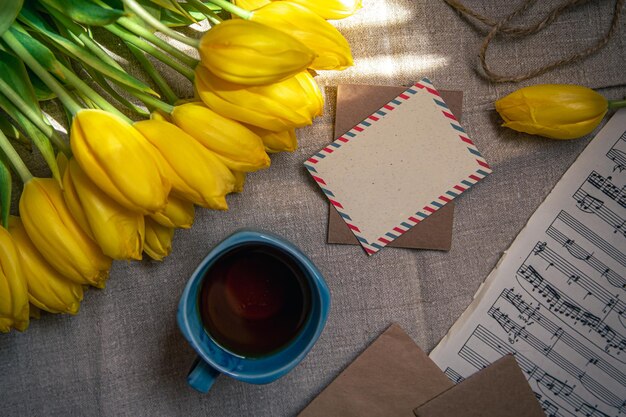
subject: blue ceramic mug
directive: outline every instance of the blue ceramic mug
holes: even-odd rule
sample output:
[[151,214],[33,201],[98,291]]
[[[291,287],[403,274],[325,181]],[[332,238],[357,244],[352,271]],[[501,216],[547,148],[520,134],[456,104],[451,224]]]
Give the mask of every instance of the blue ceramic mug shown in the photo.
[[[215,247],[204,259],[193,273],[184,290],[179,303],[177,319],[181,332],[194,349],[198,355],[187,377],[188,383],[196,390],[206,393],[220,374],[228,375],[240,381],[256,384],[263,384],[271,382],[286,374],[292,369],[305,357],[319,337],[326,322],[330,306],[330,292],[320,272],[310,260],[294,245],[271,233],[247,230],[242,230],[231,235]],[[289,257],[304,276],[311,290],[310,308],[304,324],[300,330],[290,342],[279,350],[266,356],[249,358],[236,354],[219,345],[203,326],[199,305],[199,298],[204,277],[213,264],[226,254],[239,247],[250,245],[266,245]]]

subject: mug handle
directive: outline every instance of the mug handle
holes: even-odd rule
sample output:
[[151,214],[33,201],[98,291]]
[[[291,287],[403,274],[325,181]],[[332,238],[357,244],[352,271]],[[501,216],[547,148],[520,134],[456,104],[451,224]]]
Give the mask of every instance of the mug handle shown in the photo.
[[208,364],[198,356],[195,360],[187,376],[187,381],[190,386],[201,393],[208,393],[211,387],[220,373]]

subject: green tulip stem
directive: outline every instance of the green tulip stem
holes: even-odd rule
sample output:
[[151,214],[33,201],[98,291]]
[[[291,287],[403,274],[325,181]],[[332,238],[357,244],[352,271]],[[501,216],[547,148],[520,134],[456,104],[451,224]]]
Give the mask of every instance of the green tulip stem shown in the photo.
[[169,114],[174,110],[174,106],[171,105],[142,92],[135,90],[128,92],[133,95],[144,103],[148,107],[155,108]]
[[199,0],[187,0],[187,3],[191,5],[198,11],[206,16],[213,24],[217,24],[222,22],[222,19],[209,7],[203,3]]
[[132,44],[169,66],[184,76],[191,81],[193,80],[194,76],[193,70],[186,66],[174,60],[169,56],[151,44],[140,38],[130,33],[116,24],[110,24],[103,27],[124,41]]
[[130,43],[126,42],[126,44],[130,51],[135,57],[149,76],[154,81],[169,103],[174,103],[179,100],[179,99],[169,85],[162,76],[156,69],[152,63],[144,54],[144,52],[134,45]]
[[253,13],[249,11],[235,5],[225,0],[210,0],[208,1],[220,7],[224,10],[236,15],[243,19],[248,20],[251,18]]
[[157,30],[187,45],[197,48],[199,41],[186,36],[166,26],[153,16],[134,0],[122,0],[125,6],[135,13],[135,14],[147,24]]
[[2,38],[15,53],[36,74],[57,96],[72,115],[74,115],[81,110],[81,106],[74,100],[60,83],[39,63],[15,37],[9,29],[2,34]]
[[4,153],[11,163],[13,167],[20,177],[23,183],[27,182],[34,177],[33,176],[25,164],[8,139],[2,131],[0,131],[0,148]]
[[89,36],[87,31],[70,19],[52,7],[47,6],[44,2],[43,6],[56,22],[59,29],[66,38],[68,38],[67,34],[71,35],[77,45],[81,43],[90,51],[105,63],[110,65],[115,68],[124,71],[121,65],[107,54],[103,47]]
[[44,121],[40,113],[39,114],[20,97],[21,96],[3,80],[0,77],[0,92],[24,115],[47,137],[64,153],[68,154],[70,152],[68,144],[61,138],[53,127]]
[[196,58],[191,57],[157,36],[149,30],[130,19],[122,16],[118,21],[119,24],[128,30],[145,39],[182,62],[191,68],[194,68],[199,62]]
[[608,103],[608,107],[610,110],[614,110],[626,107],[626,99],[622,100],[609,100]]
[[100,108],[126,120],[127,122],[132,123],[132,121],[115,107],[78,77],[73,71],[60,64],[60,69],[66,80],[86,97],[95,103]]

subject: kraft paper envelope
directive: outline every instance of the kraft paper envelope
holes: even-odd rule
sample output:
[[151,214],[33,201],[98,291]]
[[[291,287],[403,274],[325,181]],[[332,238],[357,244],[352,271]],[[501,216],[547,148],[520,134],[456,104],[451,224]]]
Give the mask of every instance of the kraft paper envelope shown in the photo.
[[475,417],[546,417],[544,413],[521,370],[512,355],[507,355],[453,387],[415,409],[414,414],[418,417],[437,417],[452,416]]
[[305,166],[361,244],[368,255],[372,255],[490,173],[490,169],[439,93],[425,77],[409,88],[305,162]]
[[[368,116],[404,91],[407,87],[347,84],[338,86],[336,104],[334,137],[338,138]],[[454,207],[454,202],[450,202],[427,218],[390,243],[389,246],[407,248],[442,250],[446,251],[451,249]],[[329,213],[327,242],[334,244],[347,244],[358,245],[360,243],[334,207],[330,205]],[[441,95],[454,115],[461,121],[463,92],[459,91],[440,90]]]
[[333,416],[350,417],[413,417],[412,409],[418,404],[423,403],[454,385],[444,374],[397,324],[393,324],[375,341],[300,413],[299,417],[329,417]]

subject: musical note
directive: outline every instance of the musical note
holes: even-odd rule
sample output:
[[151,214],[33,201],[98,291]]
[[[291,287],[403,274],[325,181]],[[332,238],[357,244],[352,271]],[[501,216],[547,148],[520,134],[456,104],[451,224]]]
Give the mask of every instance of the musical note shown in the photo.
[[576,219],[570,214],[563,210],[558,215],[554,222],[550,226],[556,229],[556,225],[562,223],[583,237],[589,242],[617,261],[623,266],[626,267],[626,254],[616,248],[586,226]]
[[607,157],[616,164],[613,168],[613,172],[618,171],[621,173],[626,167],[626,153],[616,149],[612,149],[607,152]]
[[600,357],[582,343],[578,338],[563,330],[561,326],[555,323],[538,310],[534,309],[525,301],[521,295],[516,293],[513,289],[504,289],[499,298],[505,301],[521,312],[533,311],[533,317],[539,325],[554,336],[558,335],[561,341],[586,360],[588,365],[593,364],[623,386],[626,387],[626,374],[616,368],[606,360]]
[[[470,344],[478,346],[474,351],[478,349],[481,345],[490,349],[502,356],[509,354],[514,355],[516,360],[523,372],[527,374],[529,378],[535,381],[540,387],[544,387],[554,397],[556,401],[566,404],[573,410],[593,410],[595,406],[592,406],[575,391],[574,387],[548,373],[523,354],[506,344],[488,329],[484,326],[479,324],[468,339],[464,346]],[[610,417],[606,412],[595,416]],[[595,411],[602,412],[595,407]]]
[[463,377],[457,372],[453,369],[449,367],[448,366],[444,372],[446,376],[456,384],[461,382],[466,379]]
[[[596,298],[608,308],[612,310],[614,308],[619,312],[626,311],[626,303],[610,292],[595,280],[586,275],[566,260],[547,245],[544,245],[543,250],[535,255],[543,259],[569,279],[573,276],[578,277],[574,282],[581,288],[588,292],[586,293]],[[614,278],[619,279],[617,273]],[[530,268],[537,273],[535,269],[531,267]]]
[[574,197],[576,199],[578,207],[583,211],[589,213],[594,213],[600,209],[604,207],[604,201],[601,200],[590,195],[584,191],[580,191],[580,193],[577,192],[578,195],[575,194]]
[[605,206],[603,201],[590,195],[585,191],[579,188],[573,196],[577,203],[578,208],[583,212],[597,215],[602,220],[608,224],[613,228],[615,233],[620,233],[626,237],[626,221],[620,216],[610,209]]

